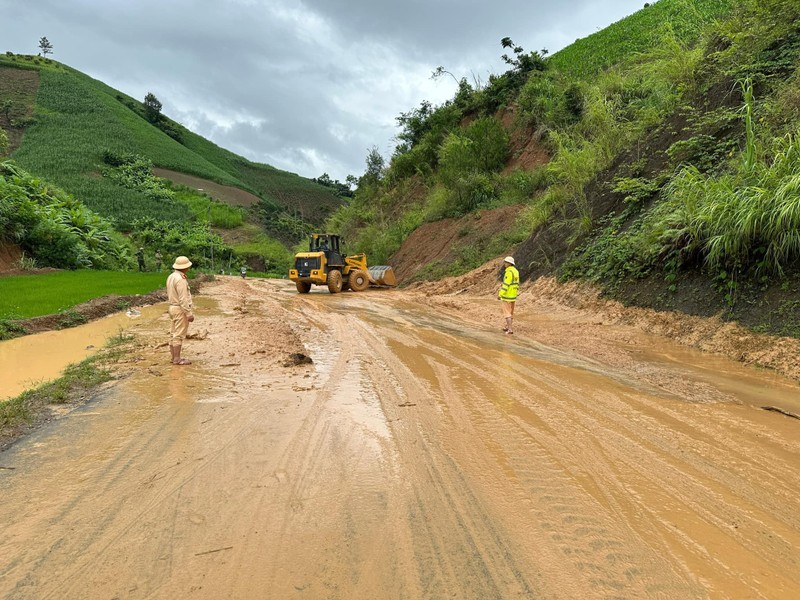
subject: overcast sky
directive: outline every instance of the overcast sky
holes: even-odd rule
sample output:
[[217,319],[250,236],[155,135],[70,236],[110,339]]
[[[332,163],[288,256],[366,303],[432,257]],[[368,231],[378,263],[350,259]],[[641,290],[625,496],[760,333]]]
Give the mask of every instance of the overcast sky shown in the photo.
[[457,84],[449,77],[431,81],[432,70],[441,65],[457,77],[486,82],[490,73],[504,73],[500,40],[507,36],[527,51],[547,48],[551,53],[640,9],[644,0],[573,0],[568,2],[533,0],[119,0],[0,0],[0,50],[36,55],[40,38],[45,35],[54,47],[54,58],[140,100],[150,91],[163,103],[163,113],[217,144],[247,158],[311,178],[327,172],[334,180],[364,174],[367,151],[375,146],[388,162],[395,145],[397,115],[417,108],[424,99],[438,105],[453,97]]

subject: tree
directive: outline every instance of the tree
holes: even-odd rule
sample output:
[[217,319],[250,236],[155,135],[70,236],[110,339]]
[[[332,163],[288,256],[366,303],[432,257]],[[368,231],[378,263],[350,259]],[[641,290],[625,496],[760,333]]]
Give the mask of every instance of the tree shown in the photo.
[[511,48],[515,56],[510,58],[506,53],[501,56],[504,62],[512,67],[511,72],[515,75],[524,76],[533,71],[546,71],[547,65],[543,55],[547,53],[547,49],[542,49],[544,54],[534,51],[525,54],[523,47],[515,45],[511,38],[506,37],[501,40],[501,44],[503,48]]
[[364,174],[360,179],[360,183],[375,184],[379,183],[382,179],[384,175],[385,165],[384,159],[379,152],[377,148],[373,146],[368,153],[366,160],[366,170]]
[[330,177],[326,171],[319,177],[313,180],[319,184],[328,187],[333,187],[333,181]]
[[53,47],[47,38],[43,36],[39,41],[39,45],[40,53],[46,58],[48,54],[53,54]]
[[144,100],[145,115],[148,121],[152,123],[156,123],[160,121],[161,115],[162,104],[153,93],[148,92],[145,97]]

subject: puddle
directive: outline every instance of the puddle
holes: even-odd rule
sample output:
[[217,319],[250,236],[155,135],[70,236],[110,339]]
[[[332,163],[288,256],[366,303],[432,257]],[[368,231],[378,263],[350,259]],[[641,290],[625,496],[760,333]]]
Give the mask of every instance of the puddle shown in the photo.
[[26,390],[58,377],[67,365],[79,362],[92,355],[104,346],[107,340],[123,330],[138,324],[156,319],[166,311],[165,303],[137,309],[142,314],[134,318],[128,317],[123,311],[77,327],[62,330],[45,332],[0,342],[0,401],[15,397]]
[[752,368],[712,354],[704,354],[697,350],[680,347],[658,347],[654,344],[645,347],[638,358],[650,362],[670,365],[674,369],[680,369],[694,380],[706,382],[735,397],[744,404],[757,407],[768,405],[777,406],[793,413],[800,413],[800,389],[796,383],[774,372]]

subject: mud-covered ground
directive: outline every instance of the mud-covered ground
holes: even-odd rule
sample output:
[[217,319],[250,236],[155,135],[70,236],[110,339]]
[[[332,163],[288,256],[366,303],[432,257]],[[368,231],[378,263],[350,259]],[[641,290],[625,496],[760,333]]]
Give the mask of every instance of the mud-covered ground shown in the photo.
[[185,353],[195,364],[171,368],[164,345],[168,323],[163,317],[135,328],[141,346],[121,368],[122,379],[93,401],[23,439],[0,457],[0,597],[9,598],[789,598],[800,597],[800,424],[800,392],[792,373],[752,368],[726,357],[721,346],[702,353],[675,323],[662,329],[592,301],[585,291],[548,289],[546,280],[524,291],[518,303],[516,335],[502,336],[499,307],[484,276],[405,291],[381,290],[333,295],[321,290],[298,296],[289,282],[225,278],[204,287]]

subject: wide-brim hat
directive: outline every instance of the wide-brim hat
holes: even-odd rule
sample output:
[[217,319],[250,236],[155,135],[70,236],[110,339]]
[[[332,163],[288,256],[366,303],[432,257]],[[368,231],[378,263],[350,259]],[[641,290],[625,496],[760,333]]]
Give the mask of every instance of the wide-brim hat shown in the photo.
[[181,270],[190,268],[192,266],[192,262],[185,256],[180,256],[175,259],[174,263],[171,268]]
[[511,265],[515,265],[515,260],[512,256],[508,256],[504,258],[504,262],[511,264]]

